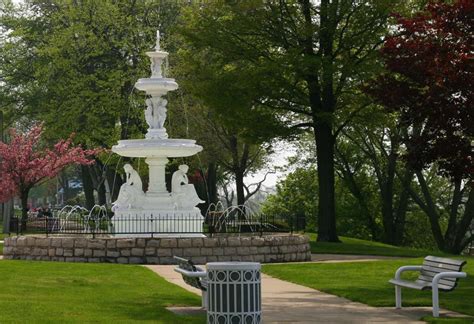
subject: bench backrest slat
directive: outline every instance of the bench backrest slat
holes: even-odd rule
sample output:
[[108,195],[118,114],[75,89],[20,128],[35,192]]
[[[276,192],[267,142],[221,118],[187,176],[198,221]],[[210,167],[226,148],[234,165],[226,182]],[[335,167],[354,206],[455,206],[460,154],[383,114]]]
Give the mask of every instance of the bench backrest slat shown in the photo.
[[[433,279],[438,273],[445,272],[460,272],[462,268],[466,263],[466,261],[431,256],[427,256],[424,260],[422,268],[420,275],[416,281],[427,283],[431,283]],[[451,291],[456,287],[457,283],[457,278],[442,278],[439,283],[439,289],[446,291]]]

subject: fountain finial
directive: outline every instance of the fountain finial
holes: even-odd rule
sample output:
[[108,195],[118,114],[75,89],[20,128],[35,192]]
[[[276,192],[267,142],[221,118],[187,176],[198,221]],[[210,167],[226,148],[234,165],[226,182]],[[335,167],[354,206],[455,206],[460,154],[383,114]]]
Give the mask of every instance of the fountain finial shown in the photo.
[[156,35],[156,44],[155,49],[156,51],[160,51],[160,32],[161,31],[157,30]]

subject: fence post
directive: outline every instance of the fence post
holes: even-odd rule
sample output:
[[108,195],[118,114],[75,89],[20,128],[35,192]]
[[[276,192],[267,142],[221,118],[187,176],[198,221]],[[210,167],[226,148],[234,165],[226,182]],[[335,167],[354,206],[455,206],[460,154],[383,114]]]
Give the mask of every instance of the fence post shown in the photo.
[[45,217],[46,234],[46,237],[48,237],[49,229],[49,217]]

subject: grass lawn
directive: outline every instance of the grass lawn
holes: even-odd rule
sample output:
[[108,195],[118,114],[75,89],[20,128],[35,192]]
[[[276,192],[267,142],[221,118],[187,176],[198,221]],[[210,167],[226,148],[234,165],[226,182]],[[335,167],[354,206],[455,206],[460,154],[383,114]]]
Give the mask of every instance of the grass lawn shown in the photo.
[[176,305],[185,305],[200,306],[200,300],[198,296],[168,282],[155,274],[150,270],[140,266],[126,265],[74,263],[13,261],[2,260],[0,264],[0,322],[62,322],[130,323],[137,322],[170,323],[205,323],[205,316],[193,317],[178,316],[166,310],[165,306]]
[[[393,277],[397,268],[403,265],[414,265],[421,264],[422,258],[412,259],[388,260],[368,262],[348,263],[319,263],[264,265],[263,271],[272,276],[299,284],[332,294],[373,306],[394,306],[394,287],[386,281]],[[453,292],[446,293],[440,292],[440,306],[447,309],[474,316],[474,257],[462,257],[468,261],[463,270],[468,273],[468,278],[460,280],[459,285]],[[431,306],[431,292],[408,289],[402,289],[404,306]],[[407,278],[416,278],[416,272],[407,273]],[[468,320],[463,320],[458,323],[473,323],[474,317]],[[433,321],[428,317],[427,320]]]
[[310,238],[311,249],[312,253],[341,254],[351,254],[372,255],[391,256],[414,257],[419,257],[429,255],[444,255],[442,252],[408,248],[404,247],[399,247],[377,242],[345,237],[339,237],[342,243],[338,243],[316,242],[317,235],[310,233],[307,234]]

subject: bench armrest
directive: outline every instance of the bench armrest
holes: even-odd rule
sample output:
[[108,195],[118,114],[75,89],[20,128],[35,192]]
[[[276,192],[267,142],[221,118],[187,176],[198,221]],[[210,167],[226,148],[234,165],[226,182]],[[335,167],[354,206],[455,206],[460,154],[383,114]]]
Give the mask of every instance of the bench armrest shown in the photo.
[[443,272],[439,273],[433,277],[432,284],[435,285],[435,284],[438,285],[439,281],[444,278],[466,278],[467,276],[468,275],[464,272],[454,272],[450,271],[452,272]]
[[422,267],[423,266],[403,266],[398,269],[397,270],[395,274],[395,278],[396,280],[400,280],[401,278],[401,274],[406,271],[421,271]]
[[174,272],[175,271],[183,275],[190,277],[205,277],[207,276],[207,272],[205,271],[190,271],[179,268],[174,268]]

